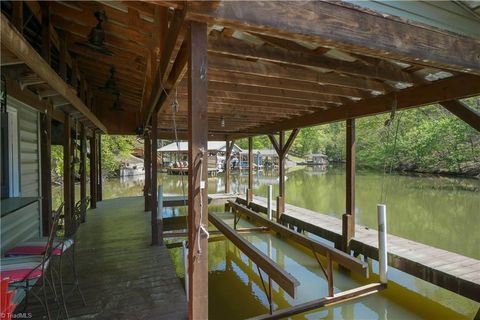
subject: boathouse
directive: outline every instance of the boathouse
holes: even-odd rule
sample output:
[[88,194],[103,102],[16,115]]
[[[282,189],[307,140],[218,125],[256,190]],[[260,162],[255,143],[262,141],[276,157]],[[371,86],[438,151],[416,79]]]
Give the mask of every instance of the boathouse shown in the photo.
[[[480,95],[480,9],[475,1],[411,1],[407,2],[363,1],[244,2],[240,1],[186,2],[182,1],[1,1],[1,108],[2,138],[1,253],[7,255],[30,243],[56,234],[57,223],[62,226],[61,237],[74,237],[78,247],[74,289],[85,284],[83,294],[67,300],[55,290],[49,290],[48,260],[54,252],[61,256],[53,240],[39,252],[41,268],[28,261],[19,270],[31,269],[18,279],[18,256],[2,257],[2,273],[25,285],[11,287],[14,303],[23,306],[29,290],[43,289],[38,302],[28,299],[36,318],[55,310],[64,318],[81,317],[127,319],[174,318],[207,319],[209,315],[208,268],[208,239],[219,233],[231,241],[268,277],[269,286],[262,281],[270,306],[268,314],[258,314],[259,318],[280,318],[387,290],[385,278],[347,291],[334,292],[332,270],[338,265],[366,278],[369,266],[355,256],[359,254],[378,260],[387,249],[378,245],[376,231],[355,230],[355,119],[383,113],[387,114],[436,103],[480,131],[480,115],[460,100]],[[341,121],[346,123],[346,170],[345,211],[340,221],[318,220],[311,213],[285,204],[285,158],[301,128]],[[474,259],[413,244],[408,248],[396,238],[387,259],[390,266],[480,303],[480,264]],[[244,232],[274,232],[313,252],[329,288],[315,301],[273,310],[272,282],[294,298],[299,281],[242,237]],[[101,136],[110,134],[135,135],[144,137],[145,182],[143,200],[120,197],[111,202],[103,201]],[[185,197],[176,202],[187,206],[187,219],[163,219],[164,199],[157,182],[158,139],[185,140],[189,172]],[[267,135],[278,157],[279,185],[275,205],[253,195],[253,136]],[[208,212],[208,140],[222,141],[226,157],[225,195],[229,200],[226,212],[235,222],[233,227],[220,215]],[[248,138],[248,186],[245,198],[230,199],[230,161],[237,139]],[[186,293],[178,280],[164,241],[164,231],[178,230],[188,244]],[[55,143],[63,146],[63,207],[52,204],[51,148]],[[332,241],[337,246],[329,247],[298,232],[303,230]],[[236,229],[239,217],[246,217],[258,225],[247,230]],[[80,193],[75,193],[75,173],[80,176]],[[449,261],[456,268],[434,263],[442,259]]]

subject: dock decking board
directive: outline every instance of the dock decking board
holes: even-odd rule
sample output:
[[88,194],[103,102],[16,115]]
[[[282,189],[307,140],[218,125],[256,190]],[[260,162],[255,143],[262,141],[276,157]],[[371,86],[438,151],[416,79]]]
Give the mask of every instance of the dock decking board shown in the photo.
[[[163,198],[163,206],[166,207],[173,207],[186,206],[188,203],[187,197],[182,195],[174,194],[165,194]],[[209,204],[215,204],[215,203],[220,201],[235,200],[238,195],[232,193],[228,194],[218,193],[216,194],[209,194],[208,197],[209,201],[208,199]]]
[[[177,275],[168,249],[164,246],[150,246],[150,213],[143,210],[143,197],[131,197],[103,201],[98,203],[97,209],[87,210],[88,222],[81,225],[77,235],[77,263],[80,284],[86,299],[87,307],[83,307],[79,296],[76,292],[67,300],[70,319],[187,319],[187,304],[184,290]],[[31,308],[34,318],[38,318],[42,313],[35,304],[35,299],[31,299]]]
[[[480,260],[468,257],[389,234],[388,239],[388,264],[395,268],[480,303]],[[282,219],[287,223],[297,226],[303,230],[319,236],[340,245],[342,230],[342,223],[340,219],[306,209],[287,204]],[[378,236],[377,231],[357,224],[355,236],[351,242],[351,248],[356,252],[377,260],[378,256]],[[256,208],[261,207],[264,211],[267,204],[267,198],[255,196],[253,203]]]

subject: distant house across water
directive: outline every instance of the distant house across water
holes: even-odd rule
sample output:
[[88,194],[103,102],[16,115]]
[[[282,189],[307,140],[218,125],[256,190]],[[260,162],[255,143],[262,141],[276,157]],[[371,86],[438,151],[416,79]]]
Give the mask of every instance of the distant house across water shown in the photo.
[[[188,152],[188,142],[181,141],[178,145],[175,141],[156,150],[160,155],[161,161],[164,167],[173,168],[187,168]],[[209,141],[207,146],[208,150],[208,165],[209,171],[215,170],[223,172],[226,153],[226,141]],[[240,154],[244,151],[234,143],[232,155],[236,155]]]

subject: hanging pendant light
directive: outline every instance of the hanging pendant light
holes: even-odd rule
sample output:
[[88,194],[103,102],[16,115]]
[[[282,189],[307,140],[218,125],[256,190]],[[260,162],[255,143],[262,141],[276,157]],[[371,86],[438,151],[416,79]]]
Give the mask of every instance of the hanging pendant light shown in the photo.
[[95,11],[94,15],[97,20],[97,26],[93,27],[88,36],[88,40],[85,42],[77,42],[77,44],[81,46],[89,49],[94,50],[100,53],[111,56],[114,54],[104,46],[105,36],[105,32],[102,25],[107,19],[107,17],[104,10],[99,10]]
[[119,95],[119,91],[118,87],[116,83],[116,70],[114,66],[112,66],[110,70],[110,76],[108,80],[106,82],[104,86],[105,87],[100,87],[99,89],[106,92],[117,96]]
[[120,94],[118,93],[113,105],[111,109],[112,111],[119,112],[124,111],[123,105],[121,104],[120,99]]
[[78,131],[78,120],[75,120],[75,137],[73,142],[74,146],[73,160],[72,163],[73,165],[81,163],[78,155],[79,143],[78,145],[79,138]]

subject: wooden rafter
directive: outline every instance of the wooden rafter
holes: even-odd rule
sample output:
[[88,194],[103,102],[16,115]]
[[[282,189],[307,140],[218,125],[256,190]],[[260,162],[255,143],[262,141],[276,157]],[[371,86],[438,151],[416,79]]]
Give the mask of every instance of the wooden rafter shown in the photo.
[[464,103],[458,100],[452,100],[440,102],[441,107],[442,106],[468,124],[475,129],[480,132],[480,114],[476,111],[471,108]]
[[354,118],[378,114],[390,111],[394,102],[397,110],[461,98],[468,97],[480,94],[480,84],[479,77],[472,75],[461,75],[459,76],[435,81],[435,82],[409,88],[382,96],[342,106],[341,108],[322,111],[318,111],[312,114],[291,119],[278,123],[272,126],[259,128],[255,131],[261,133],[277,131],[281,129],[285,130],[310,126]]
[[424,25],[410,23],[394,17],[373,13],[345,3],[316,1],[299,3],[293,2],[256,2],[245,5],[241,2],[220,1],[216,6],[205,6],[200,2],[188,3],[189,20],[205,21],[247,31],[255,32],[271,36],[314,42],[349,52],[355,52],[380,58],[395,59],[411,63],[469,73],[480,74],[480,45],[478,41]]
[[366,77],[376,79],[410,83],[414,83],[417,81],[410,74],[399,69],[389,62],[381,61],[375,68],[354,62],[350,62],[312,53],[293,51],[285,49],[266,46],[258,47],[233,38],[229,38],[219,35],[210,39],[209,44],[209,52],[259,60],[279,63],[291,66],[314,67],[350,75]]
[[52,89],[56,91],[72,105],[76,109],[86,116],[96,127],[105,132],[108,130],[106,128],[98,119],[77,96],[75,91],[62,80],[56,73],[34,49],[28,44],[20,33],[16,30],[2,13],[1,18],[1,39],[2,45],[6,47],[29,67],[33,72],[50,85]]
[[[173,88],[165,88],[165,82],[169,75],[166,71],[178,40],[185,31],[185,10],[177,10],[169,27],[165,42],[164,49],[161,55],[158,68],[153,85],[150,99],[147,107],[143,113],[145,118],[144,123],[148,123],[153,113],[158,111],[165,100],[167,95],[166,90],[170,90]],[[185,65],[180,69],[184,69],[187,61],[185,58]]]
[[[252,86],[264,87],[297,91],[308,93],[313,93],[327,94],[337,96],[360,98],[368,98],[373,96],[365,91],[353,88],[329,85],[321,85],[317,83],[295,80],[275,78],[259,75],[249,75],[240,73],[236,73],[211,70],[209,73],[209,79],[210,81]],[[304,94],[306,95],[308,98],[308,94]]]
[[211,54],[209,60],[209,68],[226,72],[233,72],[252,75],[259,75],[270,78],[276,78],[309,82],[320,84],[347,87],[371,91],[373,90],[381,92],[385,91],[389,87],[380,81],[358,77],[347,76],[341,76],[334,73],[321,73],[303,67],[282,65],[264,61],[256,61],[256,62]]

